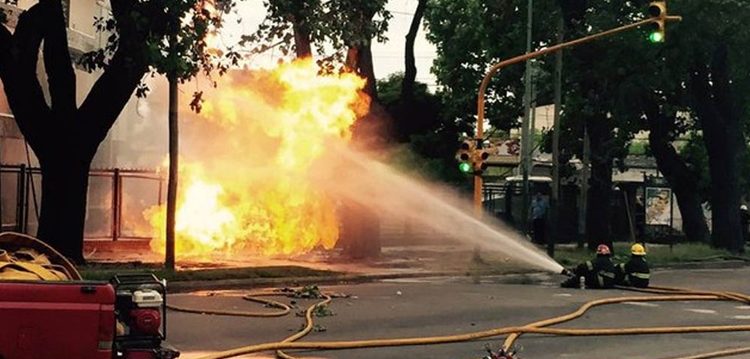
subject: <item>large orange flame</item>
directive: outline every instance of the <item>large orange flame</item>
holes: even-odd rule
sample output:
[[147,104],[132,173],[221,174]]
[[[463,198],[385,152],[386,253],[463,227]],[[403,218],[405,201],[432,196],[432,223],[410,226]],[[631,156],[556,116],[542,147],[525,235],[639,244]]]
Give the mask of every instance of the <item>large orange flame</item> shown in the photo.
[[[179,257],[208,257],[218,252],[233,253],[243,248],[264,255],[292,255],[306,252],[318,246],[329,249],[335,245],[339,235],[335,204],[310,182],[309,173],[311,166],[324,155],[330,141],[348,141],[352,124],[367,106],[367,99],[359,93],[365,81],[351,73],[321,75],[312,60],[299,60],[281,65],[272,70],[232,72],[220,81],[217,88],[208,94],[202,112],[195,118],[185,120],[183,126],[187,143],[181,156],[180,182],[176,220],[176,252]],[[165,210],[163,206],[150,209],[145,214],[153,226],[155,238],[150,245],[154,251],[164,253]]]

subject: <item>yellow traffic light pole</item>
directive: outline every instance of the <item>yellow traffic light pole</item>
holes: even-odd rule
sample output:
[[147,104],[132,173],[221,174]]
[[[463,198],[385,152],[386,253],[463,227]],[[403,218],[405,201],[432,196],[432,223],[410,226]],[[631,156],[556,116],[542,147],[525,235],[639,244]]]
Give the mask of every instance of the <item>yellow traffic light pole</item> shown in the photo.
[[[664,16],[650,18],[595,34],[567,42],[559,44],[533,52],[511,58],[500,62],[492,66],[484,77],[479,89],[477,107],[477,121],[476,136],[475,140],[480,141],[484,141],[485,102],[485,94],[491,79],[499,70],[505,67],[532,59],[567,48],[640,27],[644,25],[654,23],[658,24],[667,21],[682,21],[682,16],[667,16],[665,13]],[[482,192],[483,180],[481,174],[474,175],[474,202],[475,212],[478,217],[481,217],[483,212],[482,201]]]

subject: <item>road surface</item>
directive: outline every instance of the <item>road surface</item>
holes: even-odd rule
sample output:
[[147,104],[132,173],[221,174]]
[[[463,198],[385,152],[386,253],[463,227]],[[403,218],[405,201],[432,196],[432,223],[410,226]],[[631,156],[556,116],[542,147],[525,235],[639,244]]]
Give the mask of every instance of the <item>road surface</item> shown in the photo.
[[[484,278],[478,283],[470,277],[393,280],[356,285],[331,286],[324,289],[351,294],[352,298],[338,299],[329,307],[336,315],[316,320],[326,331],[311,333],[304,341],[350,340],[459,334],[505,326],[515,326],[570,312],[588,300],[614,296],[635,295],[631,292],[563,289],[557,286],[557,277],[550,277],[540,284],[501,284],[497,278]],[[528,359],[564,358],[576,359],[635,358],[661,359],[727,348],[750,345],[750,332],[733,333],[614,337],[554,337],[534,335],[523,336],[517,343],[521,348],[520,357]],[[184,352],[182,358],[195,358],[204,353],[251,344],[278,341],[294,333],[303,324],[303,318],[292,315],[282,318],[238,318],[169,312],[169,342]],[[750,305],[732,302],[663,302],[659,303],[631,303],[595,308],[578,320],[560,326],[580,328],[658,326],[750,324]],[[297,356],[309,358],[431,358],[471,359],[483,357],[485,342],[496,348],[503,342],[500,338],[464,343],[418,347],[383,348],[321,352],[296,352]],[[750,268],[737,269],[658,271],[652,277],[656,285],[687,287],[710,290],[728,290],[750,293]],[[188,294],[173,295],[170,300],[175,304],[213,308],[259,310],[259,305],[241,300],[235,292],[226,292],[221,295],[207,296]],[[270,353],[251,358],[271,358]],[[313,302],[299,301],[301,307]],[[733,358],[750,358],[749,354]]]

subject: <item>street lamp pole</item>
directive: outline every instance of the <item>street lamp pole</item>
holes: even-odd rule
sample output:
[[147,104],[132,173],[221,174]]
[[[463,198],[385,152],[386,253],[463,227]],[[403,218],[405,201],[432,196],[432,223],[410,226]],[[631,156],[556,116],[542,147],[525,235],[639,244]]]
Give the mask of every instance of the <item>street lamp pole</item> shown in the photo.
[[[531,139],[533,128],[530,128],[531,120],[532,84],[532,62],[526,61],[525,75],[524,114],[522,123],[521,140],[521,161],[522,183],[522,219],[521,221],[524,232],[528,232],[528,215],[530,198],[529,175],[533,143]],[[527,43],[526,54],[532,53],[533,17],[533,0],[528,0],[527,21]]]
[[[560,210],[560,150],[559,146],[561,126],[560,121],[562,97],[562,81],[563,59],[563,52],[559,50],[556,54],[555,73],[554,96],[554,109],[553,132],[552,181],[551,202],[552,206],[551,221],[552,232],[547,237],[547,254],[553,258],[555,249],[555,243],[558,239]],[[558,25],[558,43],[564,42],[564,19],[561,13]]]

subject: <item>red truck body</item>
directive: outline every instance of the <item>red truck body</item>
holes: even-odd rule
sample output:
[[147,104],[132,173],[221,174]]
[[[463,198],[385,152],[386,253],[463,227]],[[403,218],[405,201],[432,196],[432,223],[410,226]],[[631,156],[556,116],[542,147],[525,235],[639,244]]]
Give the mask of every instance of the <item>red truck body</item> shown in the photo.
[[115,291],[111,284],[99,282],[73,282],[0,282],[0,359],[109,359],[113,358],[112,345],[115,334]]

